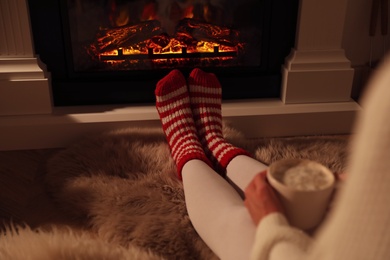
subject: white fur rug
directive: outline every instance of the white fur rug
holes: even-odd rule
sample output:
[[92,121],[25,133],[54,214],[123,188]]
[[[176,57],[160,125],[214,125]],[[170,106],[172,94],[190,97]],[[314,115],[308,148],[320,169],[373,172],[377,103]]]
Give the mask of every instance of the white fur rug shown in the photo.
[[[214,259],[218,259],[199,237],[193,228],[187,214],[181,182],[177,180],[174,163],[170,156],[169,149],[161,129],[138,129],[133,128],[107,132],[99,135],[86,138],[55,155],[48,163],[46,181],[47,191],[53,199],[76,224],[82,226],[82,230],[52,228],[31,231],[28,227],[18,227],[7,232],[0,240],[0,259],[42,259]],[[255,158],[267,164],[282,158],[305,158],[319,161],[335,172],[343,172],[347,158],[348,136],[320,136],[285,138],[268,138],[253,140],[248,140],[232,129],[225,126],[224,133],[227,140],[250,151]]]

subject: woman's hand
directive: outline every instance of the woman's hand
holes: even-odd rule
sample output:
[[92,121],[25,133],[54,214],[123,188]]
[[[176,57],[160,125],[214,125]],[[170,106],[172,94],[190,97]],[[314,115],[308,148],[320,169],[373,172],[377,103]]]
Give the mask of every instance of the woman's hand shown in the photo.
[[343,182],[345,182],[345,181],[347,178],[347,173],[343,172],[339,173],[337,173],[336,176],[336,180]]
[[250,214],[254,223],[257,225],[264,217],[271,213],[276,212],[284,213],[282,205],[274,190],[267,181],[266,176],[267,171],[265,170],[255,176],[245,190],[245,199],[244,203]]

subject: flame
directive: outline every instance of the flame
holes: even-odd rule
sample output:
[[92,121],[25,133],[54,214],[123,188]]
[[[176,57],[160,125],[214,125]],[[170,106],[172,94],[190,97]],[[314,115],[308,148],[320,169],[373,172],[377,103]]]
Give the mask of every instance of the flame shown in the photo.
[[[175,38],[170,38],[168,43],[161,46],[151,39],[146,40],[134,45],[120,48],[116,50],[98,53],[95,52],[99,58],[103,57],[107,57],[107,59],[102,59],[105,63],[112,64],[117,64],[125,61],[129,63],[136,64],[141,61],[136,59],[128,58],[132,55],[151,55],[158,54],[160,58],[153,59],[153,63],[169,65],[171,63],[180,64],[180,62],[184,62],[185,58],[181,58],[179,54],[188,53],[214,53],[216,57],[210,56],[213,58],[198,58],[204,60],[210,60],[214,59],[223,60],[234,58],[225,56],[218,57],[218,53],[231,52],[238,52],[244,46],[240,43],[235,46],[228,46],[218,43],[210,41],[199,41],[192,45],[187,45]],[[123,26],[128,24],[130,20],[130,17],[127,10],[118,8],[115,0],[109,0],[110,14],[110,21],[115,26]],[[150,2],[144,6],[140,19],[142,21],[149,21],[157,19],[157,4],[154,2]],[[194,5],[190,5],[182,10],[181,18],[193,18]],[[211,12],[210,7],[206,4],[203,7],[203,14],[206,21]],[[177,58],[161,58],[166,54],[178,54]],[[109,58],[117,56],[118,57],[126,55],[126,59],[121,59]]]
[[111,25],[115,25],[116,24],[115,21],[115,14],[114,16],[116,9],[116,1],[114,0],[110,0],[108,6],[109,4],[109,20],[111,24]]
[[109,20],[112,26],[117,27],[124,26],[130,23],[130,18],[131,18],[128,12],[128,9],[124,8],[118,7],[115,0],[110,0],[109,3]]
[[156,3],[152,2],[149,3],[144,6],[141,18],[142,21],[146,21],[156,19],[157,15],[156,8],[157,8]]
[[194,15],[193,12],[194,7],[192,5],[190,6],[185,9],[183,13],[183,17],[181,18],[193,18]]
[[119,12],[119,13],[115,21],[116,25],[119,26],[124,26],[128,24],[130,19],[129,18],[128,12],[126,10],[122,9]]

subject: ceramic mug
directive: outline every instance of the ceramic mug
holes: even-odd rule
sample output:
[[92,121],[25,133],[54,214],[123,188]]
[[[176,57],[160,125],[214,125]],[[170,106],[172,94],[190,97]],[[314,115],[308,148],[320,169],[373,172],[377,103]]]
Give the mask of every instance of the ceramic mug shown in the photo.
[[284,207],[287,219],[289,220],[290,224],[303,230],[309,230],[318,226],[321,222],[328,208],[329,204],[335,185],[335,176],[328,168],[318,162],[302,159],[284,159],[275,162],[270,165],[267,171],[267,178],[270,184],[277,192]]

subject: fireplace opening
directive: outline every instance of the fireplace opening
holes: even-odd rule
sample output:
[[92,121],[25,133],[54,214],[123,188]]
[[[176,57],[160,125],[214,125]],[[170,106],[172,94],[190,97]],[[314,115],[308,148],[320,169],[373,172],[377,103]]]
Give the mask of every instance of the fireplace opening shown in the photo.
[[[246,12],[252,9],[261,11],[260,1],[250,1],[238,4],[237,1],[227,1],[222,6],[220,2],[206,1],[158,1],[154,0],[144,1],[125,1],[111,0],[105,3],[87,3],[81,6],[75,2],[68,2],[69,27],[73,53],[74,67],[75,71],[108,70],[146,70],[163,69],[177,67],[208,67],[259,66],[261,59],[261,26],[261,20],[255,19],[256,13]],[[246,16],[251,16],[252,26],[247,25],[245,20]],[[97,16],[102,17],[97,24],[92,22]],[[243,11],[234,10],[235,8],[243,9]],[[85,12],[85,9],[94,11]],[[88,53],[90,57],[84,57]]]
[[29,4],[34,43],[36,52],[47,66],[51,76],[54,106],[150,103],[154,102],[154,88],[157,81],[172,69],[179,69],[187,76],[194,66],[217,74],[223,88],[223,99],[273,98],[280,96],[281,66],[294,44],[298,5],[299,1],[281,0],[138,0],[54,0],[35,1],[30,0]]

